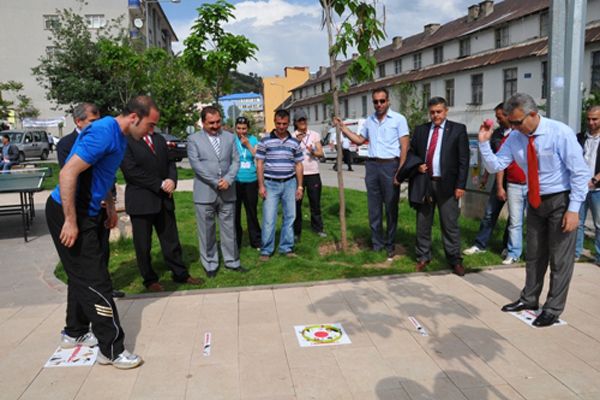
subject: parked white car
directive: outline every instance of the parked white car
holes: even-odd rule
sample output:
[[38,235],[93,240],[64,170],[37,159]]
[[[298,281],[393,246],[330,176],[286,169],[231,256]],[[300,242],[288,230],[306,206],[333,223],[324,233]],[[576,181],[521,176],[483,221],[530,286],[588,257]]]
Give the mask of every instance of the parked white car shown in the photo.
[[[330,128],[322,141],[325,158],[327,160],[335,159],[337,154],[335,146],[336,140],[336,132],[335,128]],[[367,158],[367,142],[360,146],[350,142],[350,150],[353,158],[353,162],[357,160]],[[353,132],[357,133],[362,127],[366,119],[347,119],[342,122]],[[360,155],[362,151],[363,155]]]

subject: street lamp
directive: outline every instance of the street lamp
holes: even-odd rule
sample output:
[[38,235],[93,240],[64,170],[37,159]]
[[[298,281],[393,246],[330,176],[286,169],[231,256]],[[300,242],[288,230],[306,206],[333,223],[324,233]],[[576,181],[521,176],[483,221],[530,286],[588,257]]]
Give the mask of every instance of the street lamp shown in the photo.
[[145,29],[145,36],[146,48],[149,48],[150,44],[149,41],[149,9],[148,4],[155,3],[164,3],[169,2],[174,4],[178,4],[182,1],[180,0],[143,0],[144,4],[144,15],[146,28]]

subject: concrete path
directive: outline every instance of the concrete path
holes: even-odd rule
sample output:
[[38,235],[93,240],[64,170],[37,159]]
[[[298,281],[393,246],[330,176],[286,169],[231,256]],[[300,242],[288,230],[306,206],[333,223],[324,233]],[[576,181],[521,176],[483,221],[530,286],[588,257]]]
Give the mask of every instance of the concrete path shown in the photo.
[[[569,325],[540,329],[531,328],[512,316],[498,311],[501,305],[518,297],[524,273],[522,268],[500,269],[459,277],[452,275],[418,275],[336,282],[312,286],[255,290],[191,293],[184,295],[130,299],[118,302],[126,335],[127,347],[144,356],[146,363],[137,369],[126,372],[103,366],[45,369],[41,368],[56,347],[64,316],[64,304],[0,308],[0,398],[5,399],[103,399],[242,399],[246,400],[339,399],[540,400],[600,399],[600,268],[589,264],[577,264],[567,308],[563,316]],[[315,348],[300,348],[294,333],[294,324],[342,323],[353,344]],[[212,332],[213,345],[210,357],[202,354],[204,332]],[[408,320],[413,315],[429,333],[428,337],[420,336]]]

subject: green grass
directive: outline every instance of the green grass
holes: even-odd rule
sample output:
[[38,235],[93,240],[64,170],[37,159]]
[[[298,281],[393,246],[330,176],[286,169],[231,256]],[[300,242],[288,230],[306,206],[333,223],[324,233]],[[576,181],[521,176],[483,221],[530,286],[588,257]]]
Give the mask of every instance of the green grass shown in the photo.
[[[245,231],[240,262],[251,271],[243,275],[221,268],[217,277],[206,281],[202,288],[228,287],[301,282],[407,273],[414,272],[415,213],[405,201],[401,201],[396,242],[406,249],[406,255],[397,256],[392,263],[386,262],[386,252],[374,252],[369,249],[370,235],[368,224],[366,193],[353,190],[346,190],[348,235],[350,245],[360,243],[358,251],[346,254],[340,253],[320,255],[319,246],[339,240],[338,191],[334,188],[324,188],[322,198],[325,231],[330,235],[324,239],[312,233],[310,228],[308,202],[305,198],[303,206],[304,223],[302,238],[295,248],[298,258],[291,259],[278,255],[273,256],[268,262],[262,263],[258,260],[259,253],[248,246],[247,235]],[[204,277],[204,271],[199,261],[198,244],[194,207],[191,192],[176,192],[175,197],[177,208],[176,215],[185,262],[190,268],[190,275]],[[130,293],[141,293],[145,291],[136,263],[132,240],[126,239],[111,244],[110,272],[115,287]],[[486,266],[499,264],[501,260],[503,221],[496,229],[488,247],[491,251],[481,254],[465,257],[465,266],[473,270]],[[152,253],[154,269],[167,290],[180,290],[197,288],[193,286],[174,284],[164,264],[156,236],[154,236]],[[437,216],[433,228],[433,259],[428,267],[429,271],[447,269]],[[472,245],[479,227],[479,220],[460,218],[462,248]],[[58,278],[66,282],[65,274],[60,263],[55,272]],[[259,203],[259,218],[262,207]]]

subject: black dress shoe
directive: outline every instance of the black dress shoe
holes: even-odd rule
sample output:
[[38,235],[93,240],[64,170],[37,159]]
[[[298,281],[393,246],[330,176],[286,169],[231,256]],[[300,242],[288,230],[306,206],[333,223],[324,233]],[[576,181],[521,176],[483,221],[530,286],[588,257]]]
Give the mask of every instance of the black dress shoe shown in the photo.
[[211,271],[206,271],[206,274],[208,278],[215,278],[217,275],[217,270],[213,270]]
[[558,316],[557,316],[545,311],[541,311],[543,312],[533,321],[532,325],[536,327],[545,327],[553,325],[553,324],[559,320]]
[[524,303],[519,300],[515,301],[515,302],[507,304],[502,307],[501,311],[506,312],[518,312],[524,310],[536,310],[540,307],[537,305],[528,305]]
[[225,267],[229,270],[234,272],[245,273],[249,272],[250,271],[246,268],[240,265],[239,267],[235,268]]

